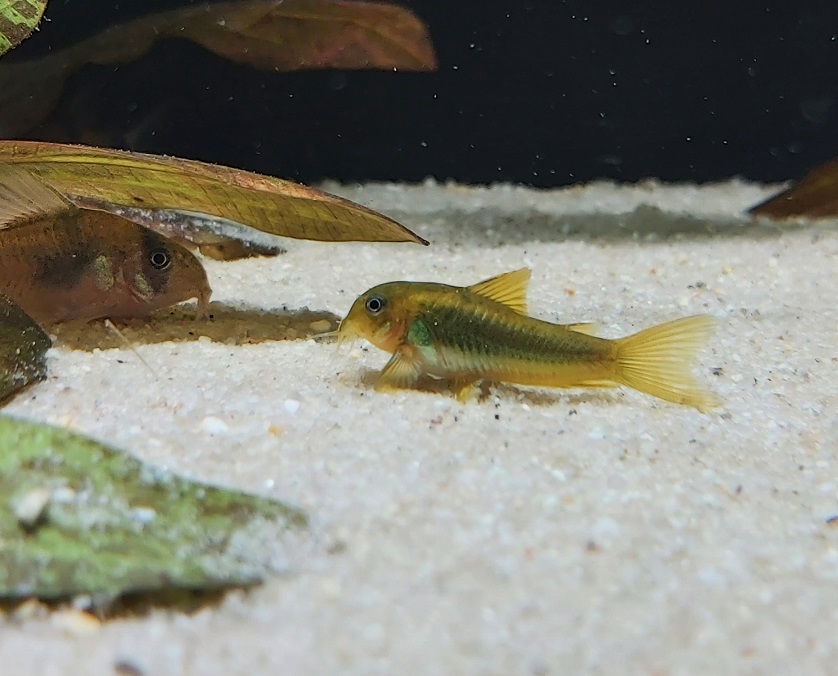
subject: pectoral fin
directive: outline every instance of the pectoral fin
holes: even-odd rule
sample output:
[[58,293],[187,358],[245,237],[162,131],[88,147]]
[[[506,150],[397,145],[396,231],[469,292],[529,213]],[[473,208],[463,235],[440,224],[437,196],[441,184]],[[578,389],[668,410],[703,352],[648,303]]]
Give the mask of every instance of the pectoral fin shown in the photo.
[[415,385],[421,373],[421,359],[417,349],[409,345],[401,345],[393,354],[391,358],[382,371],[376,384],[376,391],[386,391],[409,388]]

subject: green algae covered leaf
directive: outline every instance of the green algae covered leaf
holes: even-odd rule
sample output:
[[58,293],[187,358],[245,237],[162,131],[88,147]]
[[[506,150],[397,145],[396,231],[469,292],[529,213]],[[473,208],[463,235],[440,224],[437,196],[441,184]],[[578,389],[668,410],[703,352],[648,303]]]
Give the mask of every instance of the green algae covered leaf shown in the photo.
[[0,598],[7,601],[32,597],[57,601],[82,594],[104,604],[124,595],[182,590],[209,591],[258,583],[276,564],[276,548],[286,530],[306,525],[306,516],[294,508],[272,500],[185,480],[93,441],[61,429],[0,416],[0,580]]
[[40,21],[46,6],[47,0],[0,0],[0,56],[17,45],[34,31]]
[[36,323],[15,304],[0,294],[0,402],[32,382],[42,380],[46,374],[46,352],[51,346],[51,339]]

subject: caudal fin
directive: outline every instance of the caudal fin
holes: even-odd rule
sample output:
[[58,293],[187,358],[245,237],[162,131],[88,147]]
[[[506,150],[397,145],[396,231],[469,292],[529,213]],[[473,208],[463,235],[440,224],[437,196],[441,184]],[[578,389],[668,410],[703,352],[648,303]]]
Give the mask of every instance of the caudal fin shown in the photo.
[[699,349],[705,345],[715,325],[714,318],[703,315],[683,318],[652,327],[617,341],[618,348],[615,380],[630,387],[665,400],[694,407],[703,412],[722,403],[715,395],[701,389],[691,373],[692,360]]

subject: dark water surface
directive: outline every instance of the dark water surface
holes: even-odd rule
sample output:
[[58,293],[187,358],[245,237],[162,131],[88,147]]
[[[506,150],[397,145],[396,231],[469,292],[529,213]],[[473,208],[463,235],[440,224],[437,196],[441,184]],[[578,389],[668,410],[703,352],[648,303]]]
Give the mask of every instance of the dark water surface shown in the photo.
[[[71,77],[50,120],[17,136],[62,141],[83,141],[210,160],[310,182],[327,177],[345,181],[447,179],[473,183],[511,181],[540,186],[566,185],[606,177],[629,182],[651,175],[666,180],[714,181],[737,175],[765,182],[795,177],[838,154],[838,2],[822,0],[747,2],[648,2],[620,0],[549,2],[440,2],[436,0],[404,0],[429,25],[441,66],[437,73],[341,72],[267,73],[234,64],[183,40],[163,40],[135,63],[87,66]],[[2,60],[7,64],[47,54],[105,27],[151,11],[179,6],[177,0],[109,3],[101,0],[51,0],[42,30]]]

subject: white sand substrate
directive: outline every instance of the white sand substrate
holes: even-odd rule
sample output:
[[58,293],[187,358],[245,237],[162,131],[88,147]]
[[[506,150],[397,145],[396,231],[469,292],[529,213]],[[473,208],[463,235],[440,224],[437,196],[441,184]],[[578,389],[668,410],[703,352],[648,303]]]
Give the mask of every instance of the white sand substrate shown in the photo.
[[[66,611],[0,619],[0,663],[3,674],[112,674],[120,661],[150,674],[607,674],[838,673],[838,520],[838,395],[838,230],[833,224],[752,225],[742,212],[777,188],[733,182],[705,187],[595,184],[566,190],[534,191],[515,187],[471,188],[451,185],[324,187],[394,216],[434,245],[288,242],[289,252],[277,258],[207,264],[217,308],[214,321],[194,322],[186,309],[124,330],[135,352],[101,326],[62,329],[49,359],[50,377],[13,401],[4,412],[70,427],[184,475],[289,501],[309,511],[311,529],[283,543],[282,574],[190,616],[160,610],[90,626]],[[556,391],[496,386],[484,400],[459,403],[448,396],[418,392],[378,394],[370,384],[388,356],[363,343],[338,356],[334,344],[309,338],[345,313],[356,296],[377,283],[401,279],[467,284],[522,266],[531,266],[530,312],[552,322],[596,321],[613,338],[681,315],[711,313],[720,328],[697,361],[698,379],[725,400],[722,410],[706,415],[627,390]]]

